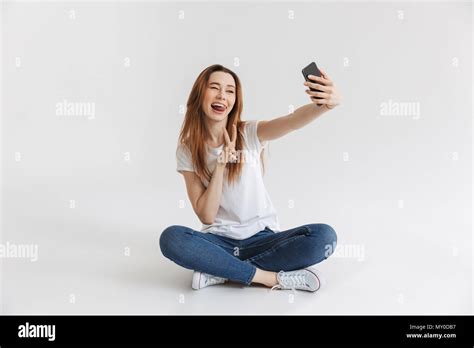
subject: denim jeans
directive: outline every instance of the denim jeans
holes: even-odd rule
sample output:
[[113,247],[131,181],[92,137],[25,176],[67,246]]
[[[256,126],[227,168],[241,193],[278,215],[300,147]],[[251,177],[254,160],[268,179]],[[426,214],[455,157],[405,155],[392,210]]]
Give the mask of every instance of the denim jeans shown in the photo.
[[243,240],[238,240],[209,233],[200,232],[184,226],[176,225],[167,227],[160,236],[159,243],[163,255],[182,267],[235,281],[249,285],[254,277],[257,268],[273,272],[297,270],[319,263],[329,257],[334,251],[337,241],[337,236],[333,228],[326,224],[318,223],[304,225],[281,232],[275,232],[267,227],[253,236]]

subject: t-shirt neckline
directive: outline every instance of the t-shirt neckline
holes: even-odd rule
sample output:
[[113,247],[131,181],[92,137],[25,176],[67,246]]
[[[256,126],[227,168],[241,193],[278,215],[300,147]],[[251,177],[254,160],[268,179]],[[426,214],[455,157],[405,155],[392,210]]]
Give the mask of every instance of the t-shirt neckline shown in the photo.
[[218,155],[221,151],[224,145],[225,144],[223,144],[218,147],[213,147],[207,144],[206,144],[207,146],[213,154]]

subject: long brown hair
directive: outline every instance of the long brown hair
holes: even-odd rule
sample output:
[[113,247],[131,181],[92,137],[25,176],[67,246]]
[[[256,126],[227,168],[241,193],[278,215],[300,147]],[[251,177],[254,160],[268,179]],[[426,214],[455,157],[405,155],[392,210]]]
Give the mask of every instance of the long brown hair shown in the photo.
[[[234,106],[228,116],[226,128],[230,137],[232,133],[232,126],[235,122],[237,129],[237,136],[235,149],[240,155],[240,160],[235,163],[227,163],[227,182],[234,183],[240,176],[244,162],[243,153],[244,146],[243,129],[246,122],[241,120],[241,115],[243,108],[242,88],[239,77],[231,70],[219,64],[215,64],[208,67],[201,72],[194,83],[187,102],[187,108],[184,121],[182,125],[179,137],[179,143],[187,146],[191,154],[194,168],[201,180],[205,179],[210,182],[212,174],[207,167],[207,149],[205,141],[210,135],[205,123],[206,116],[202,108],[204,96],[210,76],[213,72],[220,71],[231,74],[236,84],[236,93]],[[263,159],[263,150],[261,154],[263,170],[264,170]]]

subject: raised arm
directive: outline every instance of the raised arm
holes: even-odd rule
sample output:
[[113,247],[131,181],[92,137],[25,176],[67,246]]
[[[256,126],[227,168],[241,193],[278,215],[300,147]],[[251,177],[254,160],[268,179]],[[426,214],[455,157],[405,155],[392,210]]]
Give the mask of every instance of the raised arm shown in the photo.
[[[310,123],[322,114],[340,104],[341,97],[333,82],[323,70],[321,69],[322,77],[310,75],[309,77],[313,82],[305,82],[304,85],[321,91],[323,92],[313,92],[308,89],[306,92],[310,97],[311,103],[298,108],[293,113],[270,120],[264,120],[259,122],[257,132],[258,137],[261,142],[269,140],[273,140],[281,137],[293,131],[301,128]],[[314,97],[320,97],[320,100]],[[322,104],[320,107],[316,104]]]
[[232,162],[236,160],[235,153],[235,149],[237,134],[237,129],[235,125],[232,126],[232,139],[230,139],[226,129],[224,129],[224,136],[226,144],[218,159],[210,181],[206,189],[197,175],[193,172],[183,172],[188,195],[194,211],[202,223],[209,225],[213,224],[219,208],[222,193],[226,163]]

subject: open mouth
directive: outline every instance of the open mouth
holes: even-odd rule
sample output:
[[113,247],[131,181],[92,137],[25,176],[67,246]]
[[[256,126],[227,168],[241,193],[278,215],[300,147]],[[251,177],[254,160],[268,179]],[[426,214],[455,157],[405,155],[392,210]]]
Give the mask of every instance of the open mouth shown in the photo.
[[224,113],[226,109],[226,108],[227,107],[222,104],[218,103],[214,103],[210,105],[212,106],[211,107],[215,112],[220,113]]

